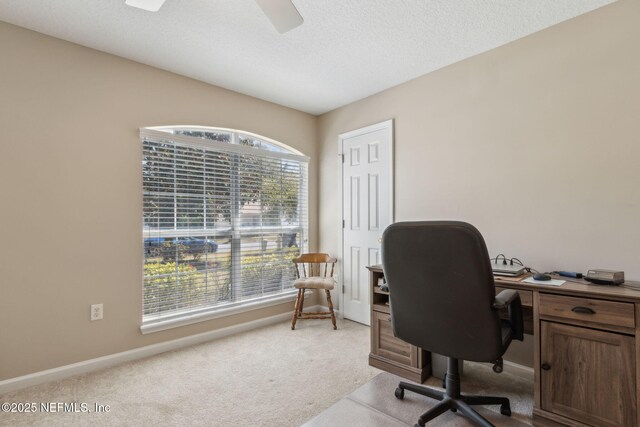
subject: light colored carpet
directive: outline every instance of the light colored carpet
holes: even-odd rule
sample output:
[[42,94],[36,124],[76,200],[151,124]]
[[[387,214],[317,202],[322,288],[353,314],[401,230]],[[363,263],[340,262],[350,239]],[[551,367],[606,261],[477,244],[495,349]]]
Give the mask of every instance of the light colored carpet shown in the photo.
[[[313,418],[360,387],[352,396],[364,401],[367,396],[395,407],[394,384],[388,385],[377,376],[381,371],[368,366],[370,331],[368,327],[349,321],[338,321],[338,330],[334,331],[327,320],[308,320],[298,323],[295,331],[290,331],[290,324],[286,322],[95,372],[37,386],[0,396],[0,402],[69,402],[86,403],[92,410],[94,403],[111,406],[109,413],[0,413],[0,426],[231,426],[246,425],[283,427],[300,425]],[[487,392],[494,395],[498,389],[510,392],[501,394],[511,398],[514,418],[526,421],[531,415],[531,383],[506,374],[496,375],[483,366],[466,365],[462,391],[469,393]],[[316,425],[350,426],[349,418],[331,420],[331,424]],[[421,403],[412,410],[420,413],[426,410]],[[404,403],[412,404],[413,399],[407,391]],[[441,381],[432,377],[427,383],[437,386]],[[391,383],[395,382],[394,376],[385,373],[382,378],[392,378]]]
[[0,396],[1,402],[86,402],[91,409],[95,403],[111,405],[110,413],[70,413],[0,414],[0,426],[73,426],[77,425],[110,426],[298,426],[368,381],[381,371],[368,366],[370,334],[368,327],[349,321],[338,321],[338,330],[334,331],[328,320],[307,320],[298,322],[295,332],[290,329],[290,323],[286,322],[95,372],[37,386]]

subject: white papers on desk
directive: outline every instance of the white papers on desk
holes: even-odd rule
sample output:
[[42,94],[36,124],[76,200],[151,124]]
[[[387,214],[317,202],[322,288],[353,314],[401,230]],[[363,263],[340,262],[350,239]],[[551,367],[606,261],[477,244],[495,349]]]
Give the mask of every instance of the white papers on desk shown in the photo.
[[522,281],[523,282],[539,285],[558,286],[560,286],[566,282],[565,280],[561,280],[553,279],[547,280],[541,281],[543,280],[536,280],[532,278],[534,277],[530,277]]

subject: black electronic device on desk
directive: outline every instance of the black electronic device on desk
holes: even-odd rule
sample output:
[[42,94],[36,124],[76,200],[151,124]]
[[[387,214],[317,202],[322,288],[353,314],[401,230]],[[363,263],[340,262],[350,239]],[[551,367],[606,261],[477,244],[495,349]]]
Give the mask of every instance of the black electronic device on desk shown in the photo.
[[593,270],[589,270],[584,278],[586,280],[590,282],[595,284],[606,285],[619,285],[625,282],[623,271],[619,271],[599,269],[595,269]]

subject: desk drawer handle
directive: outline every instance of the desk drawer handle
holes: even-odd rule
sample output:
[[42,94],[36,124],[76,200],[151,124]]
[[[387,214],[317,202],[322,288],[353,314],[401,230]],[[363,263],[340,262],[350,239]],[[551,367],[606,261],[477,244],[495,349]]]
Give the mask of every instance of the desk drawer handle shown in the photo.
[[587,307],[577,306],[573,308],[572,307],[572,311],[576,313],[589,314],[595,314],[596,312],[590,308]]

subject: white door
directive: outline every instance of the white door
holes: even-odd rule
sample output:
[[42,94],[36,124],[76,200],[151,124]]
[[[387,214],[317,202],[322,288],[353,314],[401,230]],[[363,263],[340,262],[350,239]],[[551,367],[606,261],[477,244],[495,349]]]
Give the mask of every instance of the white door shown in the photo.
[[370,304],[369,273],[365,266],[381,263],[380,249],[382,232],[393,221],[393,122],[389,120],[378,124],[340,135],[342,159],[343,235],[342,256],[343,260],[342,279],[343,290],[341,305],[344,317],[365,324],[370,325]]

